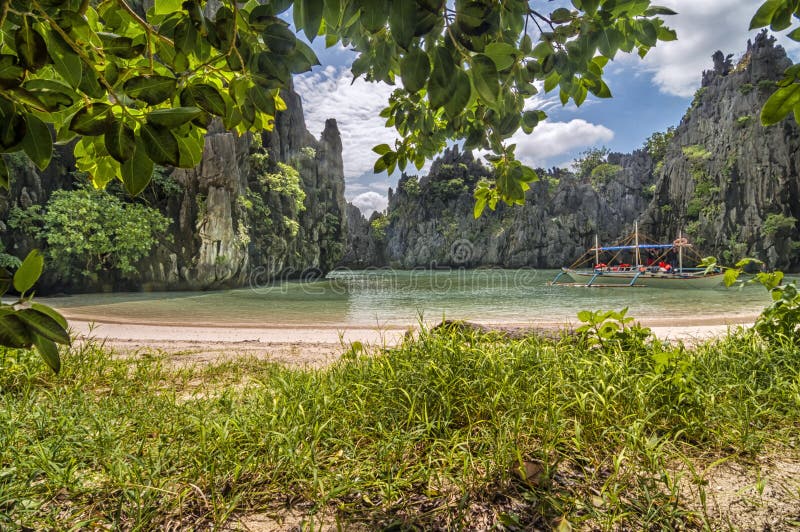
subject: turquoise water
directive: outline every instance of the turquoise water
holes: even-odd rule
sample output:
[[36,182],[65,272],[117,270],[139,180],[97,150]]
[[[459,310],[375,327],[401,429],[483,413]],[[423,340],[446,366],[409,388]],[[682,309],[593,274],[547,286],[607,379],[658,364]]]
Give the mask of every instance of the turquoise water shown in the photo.
[[681,290],[642,288],[584,288],[547,285],[558,272],[547,270],[482,270],[418,271],[335,271],[324,280],[304,283],[292,282],[234,290],[199,292],[170,292],[94,294],[42,299],[74,318],[92,318],[98,321],[128,321],[160,324],[273,326],[278,324],[314,326],[388,326],[415,324],[421,315],[428,321],[439,321],[442,317],[492,323],[532,323],[573,321],[577,311],[584,309],[618,309],[629,307],[629,314],[640,319],[683,320],[724,315],[729,318],[750,316],[760,311],[770,300],[763,287],[754,286],[743,289]]

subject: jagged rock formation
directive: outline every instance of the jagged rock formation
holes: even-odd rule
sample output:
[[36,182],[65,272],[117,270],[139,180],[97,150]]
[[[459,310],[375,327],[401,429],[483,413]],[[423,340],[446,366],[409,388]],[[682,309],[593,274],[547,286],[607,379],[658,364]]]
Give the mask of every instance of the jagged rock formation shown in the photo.
[[703,82],[667,149],[663,167],[659,169],[653,201],[642,217],[643,226],[652,233],[666,237],[676,234],[681,228],[705,253],[715,255],[729,263],[745,256],[754,256],[766,261],[771,268],[797,269],[800,264],[797,221],[800,217],[800,129],[792,117],[772,127],[763,127],[759,121],[760,110],[785,70],[791,63],[782,47],[776,46],[773,38],[762,32],[747,47],[746,53],[735,67],[719,51],[715,56],[715,69],[703,73]]
[[374,251],[364,241],[365,230],[358,231],[359,245],[352,244],[355,233],[351,231],[348,264],[390,265],[405,268],[439,266],[557,267],[568,264],[592,244],[595,232],[605,241],[612,241],[629,232],[637,218],[646,234],[670,242],[682,230],[703,254],[716,256],[729,265],[746,256],[761,258],[769,267],[796,271],[800,266],[800,235],[797,222],[800,217],[800,129],[792,118],[765,129],[759,121],[760,110],[790,62],[785,53],[765,32],[749,44],[743,58],[734,65],[731,54],[714,53],[714,69],[703,73],[702,86],[666,148],[665,155],[656,162],[644,149],[628,155],[610,153],[601,174],[581,178],[564,171],[538,171],[543,180],[533,184],[522,207],[499,206],[496,212],[486,211],[478,221],[473,218],[471,191],[477,179],[489,173],[467,154],[446,153],[421,180],[404,175],[391,198]]
[[[406,268],[429,267],[474,267],[487,266],[552,268],[570,262],[583,253],[598,232],[603,239],[615,238],[630,226],[646,204],[645,190],[652,182],[652,161],[645,152],[639,151],[631,155],[611,154],[608,162],[619,166],[605,183],[580,180],[563,170],[539,171],[542,180],[531,185],[524,207],[510,207],[500,204],[495,212],[486,210],[480,219],[474,219],[472,190],[477,180],[490,175],[490,171],[474,159],[471,153],[460,153],[455,146],[434,163],[429,174],[421,179],[403,175],[395,192],[391,190],[382,238],[375,239],[374,222],[372,231],[376,252],[372,254],[369,246],[363,243],[364,231],[359,231],[360,245],[351,244],[345,264],[351,266],[359,264],[384,265]],[[351,243],[355,233],[349,235]]]
[[[163,170],[154,179],[153,190],[146,191],[147,201],[173,221],[168,235],[138,266],[139,276],[123,280],[112,272],[103,273],[96,279],[56,279],[46,273],[39,286],[50,291],[91,291],[101,289],[137,289],[162,290],[237,287],[267,282],[277,277],[318,276],[334,267],[343,254],[346,234],[342,145],[335,120],[329,120],[318,141],[306,129],[300,97],[291,90],[282,94],[288,108],[277,116],[274,130],[255,137],[227,132],[218,124],[212,125],[206,137],[202,162],[194,169]],[[11,193],[0,199],[0,221],[7,220],[11,209],[46,203],[53,190],[73,188],[76,178],[70,173],[74,168],[70,146],[60,151],[46,172],[39,172],[22,157],[12,170]],[[31,238],[23,231],[13,231],[3,223],[0,233],[6,252],[22,257],[32,247],[44,247],[44,243]]]

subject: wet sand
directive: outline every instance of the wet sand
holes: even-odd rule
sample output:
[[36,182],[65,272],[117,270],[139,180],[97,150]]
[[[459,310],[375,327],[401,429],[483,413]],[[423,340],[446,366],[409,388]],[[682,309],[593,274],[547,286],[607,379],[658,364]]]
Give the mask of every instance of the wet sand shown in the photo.
[[[292,366],[305,367],[322,367],[335,361],[356,341],[373,350],[397,345],[407,335],[419,329],[419,323],[406,326],[348,326],[342,327],[294,324],[271,324],[267,326],[237,325],[216,326],[181,323],[144,323],[135,321],[113,320],[104,321],[102,316],[92,317],[71,315],[67,310],[66,314],[73,332],[82,341],[92,338],[123,354],[134,354],[153,350],[171,354],[175,363],[208,363],[243,356],[253,356]],[[707,316],[697,319],[657,319],[641,320],[642,325],[650,327],[659,338],[693,343],[724,334],[732,327],[752,325],[757,315],[732,318],[723,316]],[[574,328],[577,322],[528,322],[524,323],[478,323],[480,327],[518,334],[533,330],[556,331]],[[435,322],[424,324],[429,327],[436,326]]]

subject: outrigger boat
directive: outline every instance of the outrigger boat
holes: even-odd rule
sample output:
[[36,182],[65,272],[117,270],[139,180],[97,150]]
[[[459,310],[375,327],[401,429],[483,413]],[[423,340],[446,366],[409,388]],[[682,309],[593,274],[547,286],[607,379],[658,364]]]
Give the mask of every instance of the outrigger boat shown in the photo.
[[[671,244],[657,243],[641,243],[637,223],[634,234],[620,245],[600,246],[597,235],[595,238],[595,246],[591,248],[571,266],[562,270],[551,283],[590,287],[643,287],[666,288],[692,288],[701,289],[717,287],[723,279],[723,274],[719,268],[708,271],[704,268],[685,268],[683,264],[684,260],[684,249],[692,251],[692,245],[680,234]],[[620,258],[629,253],[633,253],[632,264],[622,262]],[[677,254],[677,265],[664,261]],[[607,264],[600,261],[604,254],[612,254]],[[650,256],[646,263],[642,263],[642,250]],[[585,266],[594,258],[593,267],[589,268]]]

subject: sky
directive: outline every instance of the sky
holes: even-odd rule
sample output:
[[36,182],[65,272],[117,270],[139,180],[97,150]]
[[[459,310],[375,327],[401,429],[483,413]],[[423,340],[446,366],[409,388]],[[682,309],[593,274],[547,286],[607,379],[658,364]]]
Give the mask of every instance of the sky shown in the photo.
[[[556,91],[532,97],[526,107],[546,110],[548,118],[529,135],[519,132],[510,140],[517,143],[517,158],[534,167],[569,166],[580,153],[593,147],[606,147],[614,151],[629,152],[640,147],[652,133],[678,124],[700,83],[702,71],[712,68],[711,55],[717,50],[734,54],[734,62],[744,53],[748,39],[754,38],[756,31],[748,32],[750,19],[763,0],[658,0],[653,2],[673,9],[679,15],[664,17],[668,25],[677,31],[679,40],[660,44],[641,61],[637,55],[618,54],[606,68],[604,78],[611,89],[614,98],[601,100],[590,98],[578,109],[574,104],[561,105]],[[383,143],[393,144],[397,132],[385,127],[379,113],[386,105],[393,88],[385,84],[369,83],[360,78],[353,82],[349,67],[356,54],[338,45],[327,50],[319,38],[312,44],[323,65],[295,78],[295,88],[302,98],[307,127],[315,136],[321,134],[326,118],[336,118],[342,136],[346,198],[368,215],[386,208],[388,187],[395,187],[400,175],[374,174],[372,168],[377,156],[371,150],[373,146]],[[800,56],[800,44],[778,35],[779,43],[785,46],[794,61]],[[565,0],[546,2],[547,10],[569,4]],[[429,164],[418,174],[425,175]],[[412,166],[408,173],[418,173]]]

